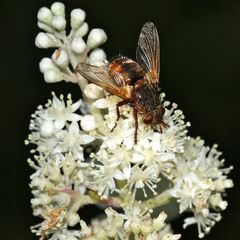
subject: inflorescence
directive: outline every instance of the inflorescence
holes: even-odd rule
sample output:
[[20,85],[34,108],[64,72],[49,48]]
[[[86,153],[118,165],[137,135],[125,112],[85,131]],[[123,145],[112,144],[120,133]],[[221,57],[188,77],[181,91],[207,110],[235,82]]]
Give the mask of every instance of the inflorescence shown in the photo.
[[[121,117],[115,130],[111,131],[115,124],[116,118],[116,104],[120,98],[108,94],[94,84],[90,83],[74,70],[79,62],[85,62],[100,66],[106,59],[106,54],[100,47],[107,39],[105,32],[98,28],[92,29],[88,35],[88,25],[85,21],[86,13],[81,9],[74,9],[71,13],[71,30],[67,36],[66,31],[65,6],[61,3],[55,1],[50,8],[44,7],[38,11],[38,25],[43,31],[38,34],[35,42],[37,47],[44,48],[56,48],[51,58],[43,58],[40,62],[40,68],[46,82],[51,83],[62,81],[71,82],[78,84],[83,94],[83,99],[73,102],[70,93],[66,99],[61,94],[59,97],[52,93],[52,99],[44,106],[40,105],[32,117],[29,128],[31,132],[25,142],[34,146],[31,152],[33,156],[28,162],[35,172],[31,176],[31,186],[33,197],[31,201],[34,215],[42,217],[43,221],[31,229],[42,239],[58,240],[63,239],[73,240],[82,239],[119,239],[176,240],[180,238],[180,234],[172,234],[169,225],[164,224],[167,216],[164,212],[157,213],[155,209],[175,199],[179,206],[179,213],[192,212],[193,216],[185,219],[184,227],[193,224],[197,224],[199,238],[202,238],[221,217],[221,211],[226,209],[227,201],[222,199],[226,189],[233,186],[232,180],[226,177],[233,167],[224,168],[224,161],[215,145],[211,148],[204,145],[204,141],[199,138],[192,138],[187,135],[187,129],[190,125],[184,118],[182,111],[178,109],[177,104],[164,100],[164,93],[160,96],[165,107],[164,121],[168,126],[161,134],[155,127],[139,124],[138,144],[134,144],[134,120],[130,106],[125,105],[121,109]],[[106,205],[104,218],[95,218],[88,225],[79,215],[79,210],[87,204]]]

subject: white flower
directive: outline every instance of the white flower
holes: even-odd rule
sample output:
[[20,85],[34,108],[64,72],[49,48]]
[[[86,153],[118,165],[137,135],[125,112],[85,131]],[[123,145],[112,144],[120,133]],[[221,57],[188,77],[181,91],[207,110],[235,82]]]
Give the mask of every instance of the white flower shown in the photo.
[[219,218],[213,216],[220,216],[220,214],[209,213],[210,209],[217,210],[215,209],[223,210],[227,207],[227,202],[222,200],[221,194],[224,192],[225,188],[233,186],[231,184],[221,188],[221,190],[218,189],[219,181],[222,182],[228,180],[226,175],[232,168],[223,168],[223,161],[219,159],[221,153],[216,150],[216,145],[211,148],[204,146],[204,142],[199,138],[194,139],[190,138],[185,145],[185,151],[183,154],[179,154],[177,160],[175,169],[172,173],[174,177],[174,187],[169,192],[172,196],[176,198],[180,205],[180,213],[188,209],[190,209],[194,214],[194,218],[190,218],[186,219],[184,226],[187,226],[194,223],[198,224],[199,237],[203,237],[204,233],[208,233],[210,229]]
[[57,41],[54,35],[50,34],[51,33],[46,33],[40,32],[36,37],[35,41],[35,45],[40,48],[44,48],[57,47]]
[[65,5],[63,3],[59,2],[56,2],[51,5],[51,9],[52,13],[56,16],[65,16]]
[[100,63],[104,61],[105,59],[106,61],[106,53],[102,50],[104,49],[96,48],[98,49],[94,49],[93,52],[92,50],[89,56],[89,63],[92,64]]
[[117,164],[106,160],[104,163],[104,165],[100,164],[102,165],[95,164],[95,167],[97,169],[93,171],[89,174],[93,176],[94,182],[90,183],[90,185],[98,194],[102,199],[106,199],[109,195],[115,191],[117,191],[116,184],[114,179],[115,177]]
[[59,70],[57,66],[55,64],[52,59],[48,58],[44,58],[40,61],[39,65],[40,71],[43,73],[47,72],[49,70],[53,70],[57,71]]
[[95,118],[91,115],[84,115],[86,116],[82,117],[81,122],[81,128],[85,131],[89,132],[94,130],[96,127],[96,123]]
[[90,48],[95,48],[102,44],[106,42],[107,38],[107,36],[103,29],[97,28],[93,29],[92,29],[89,34],[87,41],[87,46]]
[[54,69],[51,69],[47,70],[44,74],[44,80],[48,83],[55,83],[60,81],[64,79],[64,75],[59,71],[53,70]]
[[77,54],[82,54],[86,49],[86,44],[82,38],[80,37],[75,37],[72,42],[71,45],[71,49]]
[[62,130],[56,133],[56,136],[59,142],[59,147],[60,145],[61,152],[70,152],[74,154],[76,156],[81,159],[83,159],[83,150],[81,146],[82,145],[84,145],[90,143],[95,140],[95,138],[86,134],[80,130],[79,125],[77,122],[72,122],[68,127],[67,125],[67,130]]
[[84,93],[88,98],[93,99],[97,99],[103,96],[103,90],[99,87],[94,84],[91,83],[87,85],[86,86],[84,90]]
[[203,238],[204,236],[210,232],[211,228],[212,227],[216,224],[215,223],[221,220],[221,215],[218,213],[209,213],[208,210],[206,214],[199,213],[195,213],[193,217],[186,218],[184,221],[184,223],[183,227],[185,228],[190,225],[195,224],[197,224],[198,228],[198,236],[199,238]]
[[144,196],[147,197],[146,188],[145,190],[146,187],[152,191],[156,196],[157,192],[156,191],[157,183],[160,181],[159,174],[158,166],[155,164],[151,164],[153,165],[146,166],[142,165],[142,167],[140,167],[136,165],[133,167],[132,168],[132,173],[129,179],[128,183],[131,190],[133,190],[133,196],[135,196],[137,189],[142,189],[144,193]]
[[86,15],[85,11],[83,11],[83,10],[79,8],[80,9],[75,9],[71,11],[71,27],[74,29],[78,29],[83,22],[84,22]]
[[70,94],[68,97],[67,104],[65,104],[63,97],[64,96],[60,96],[60,99],[56,97],[56,96],[53,92],[52,96],[53,95],[52,101],[49,101],[47,112],[46,111],[42,118],[50,119],[54,121],[54,123],[56,130],[61,130],[65,125],[67,121],[72,122],[80,121],[81,117],[79,114],[74,113],[75,111],[79,109],[81,104],[81,100],[77,101],[76,103],[72,103],[71,96]]
[[53,61],[57,64],[56,65],[62,68],[66,68],[67,67],[69,63],[69,59],[68,55],[66,51],[61,49],[59,49],[55,51],[52,56]]
[[85,22],[76,30],[74,35],[76,36],[74,37],[81,37],[81,38],[85,36],[88,32],[89,28],[88,24]]
[[63,31],[66,27],[66,21],[65,17],[61,16],[54,16],[52,20],[52,23],[51,23],[54,28],[59,31]]
[[42,23],[51,24],[52,18],[53,16],[51,11],[46,7],[42,7],[38,12],[37,16],[38,20],[44,22]]

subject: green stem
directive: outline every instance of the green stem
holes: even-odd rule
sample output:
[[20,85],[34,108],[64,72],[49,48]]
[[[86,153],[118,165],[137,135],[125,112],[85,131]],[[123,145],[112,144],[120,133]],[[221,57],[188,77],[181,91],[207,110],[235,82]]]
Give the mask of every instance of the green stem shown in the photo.
[[154,209],[154,208],[162,206],[170,202],[171,198],[171,197],[168,192],[169,191],[166,191],[152,198],[142,202],[140,205],[140,208],[145,209]]

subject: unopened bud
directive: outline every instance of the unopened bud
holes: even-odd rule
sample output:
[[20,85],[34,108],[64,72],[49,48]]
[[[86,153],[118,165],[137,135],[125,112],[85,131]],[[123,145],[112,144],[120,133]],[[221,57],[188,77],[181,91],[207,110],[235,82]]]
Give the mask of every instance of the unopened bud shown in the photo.
[[84,41],[81,37],[75,37],[72,42],[71,45],[72,50],[77,54],[81,54],[85,51],[86,47],[86,45]]
[[63,31],[66,27],[66,21],[65,17],[61,16],[54,16],[52,20],[52,25],[55,29],[59,31]]
[[87,85],[84,90],[84,93],[88,98],[93,99],[97,99],[103,96],[103,92],[102,88],[101,88],[94,84],[91,83]]
[[75,33],[75,37],[82,37],[86,35],[89,29],[88,25],[85,21],[76,31]]
[[71,26],[73,29],[77,29],[81,26],[85,19],[86,15],[85,11],[84,11],[81,9],[74,9],[73,11],[72,9],[71,16]]
[[102,44],[106,42],[107,38],[107,36],[103,29],[97,28],[96,29],[92,29],[88,36],[87,42],[87,46],[90,48],[95,48]]
[[80,123],[82,129],[85,131],[89,132],[94,130],[96,127],[96,123],[95,118],[91,115],[86,115],[82,118],[81,123],[81,125]]
[[38,20],[42,22],[47,24],[51,24],[52,18],[53,16],[51,10],[46,7],[42,7],[38,12],[37,16]]
[[99,49],[95,49],[90,53],[89,58],[89,63],[92,64],[102,62],[105,60],[106,60],[106,53],[102,50],[104,49],[97,48]]
[[66,51],[61,49],[58,49],[53,53],[52,58],[53,60],[56,64],[57,65],[62,68],[66,68],[68,66],[69,62],[69,60],[68,55]]
[[56,2],[52,4],[51,9],[52,13],[56,16],[65,16],[65,7],[63,3],[59,2]]
[[55,47],[57,46],[55,37],[54,36],[54,35],[48,33],[40,32],[36,37],[35,41],[35,45],[40,48],[46,48]]
[[51,70],[47,70],[44,74],[44,80],[48,83],[53,83],[58,82],[62,80],[63,80],[63,74],[59,71],[53,70],[55,69],[49,69]]

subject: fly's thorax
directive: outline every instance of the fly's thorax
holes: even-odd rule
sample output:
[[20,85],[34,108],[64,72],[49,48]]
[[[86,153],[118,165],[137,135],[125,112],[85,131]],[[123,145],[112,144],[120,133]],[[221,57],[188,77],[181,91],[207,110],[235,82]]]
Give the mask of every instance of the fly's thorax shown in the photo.
[[142,82],[140,79],[139,84],[137,83],[134,90],[134,96],[135,100],[138,104],[140,108],[143,108],[145,112],[153,111],[154,110],[161,106],[160,95],[160,88],[157,86],[145,84],[142,84]]
[[109,65],[109,73],[112,78],[121,78],[126,84],[131,85],[135,84],[138,80],[143,78],[144,76],[144,72],[138,63],[127,57],[119,57],[119,58],[112,60],[110,64]]

